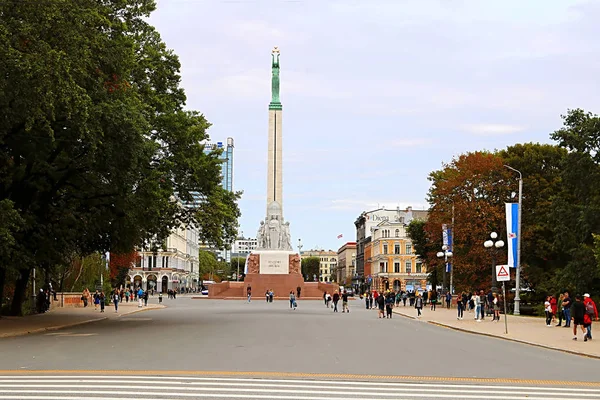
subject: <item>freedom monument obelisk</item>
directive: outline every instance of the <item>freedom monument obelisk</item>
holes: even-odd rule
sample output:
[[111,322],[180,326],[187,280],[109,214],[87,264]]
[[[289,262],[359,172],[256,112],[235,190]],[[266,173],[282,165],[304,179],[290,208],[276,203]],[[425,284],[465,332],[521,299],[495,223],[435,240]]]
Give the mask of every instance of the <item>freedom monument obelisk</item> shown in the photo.
[[246,260],[244,282],[223,282],[209,286],[209,296],[214,298],[245,297],[249,287],[254,296],[261,296],[268,290],[274,290],[275,296],[287,298],[290,291],[296,292],[297,288],[301,288],[302,298],[321,298],[324,290],[332,293],[337,288],[337,284],[312,282],[305,282],[301,273],[301,262],[300,255],[293,251],[291,244],[290,224],[283,219],[283,170],[282,166],[283,154],[283,144],[282,125],[283,113],[280,97],[280,52],[276,46],[271,53],[272,60],[271,99],[268,110],[267,193],[266,200],[266,217],[260,224],[257,235],[258,248],[250,253]]

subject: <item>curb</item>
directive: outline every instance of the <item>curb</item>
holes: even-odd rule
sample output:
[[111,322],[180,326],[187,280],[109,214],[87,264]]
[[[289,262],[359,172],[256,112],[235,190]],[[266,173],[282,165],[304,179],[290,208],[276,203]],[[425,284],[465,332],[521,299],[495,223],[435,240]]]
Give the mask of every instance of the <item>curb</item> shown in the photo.
[[[34,334],[59,330],[101,321],[111,319],[108,317],[100,317],[98,318],[91,319],[62,325],[46,327],[23,331],[0,334],[0,339],[5,338],[24,336],[30,334]],[[160,307],[147,308],[141,309],[137,309],[115,317],[115,319],[125,316],[144,311],[159,310],[167,307],[165,305]]]
[[[457,327],[434,321],[423,321],[433,325],[461,332],[493,338],[519,343],[541,348],[562,352],[594,359],[600,359],[600,356],[592,354],[584,353],[573,350],[570,350],[552,346],[510,337],[500,336],[493,334],[482,332],[473,331],[468,329]],[[414,317],[397,312],[395,313],[399,315],[411,319],[417,319]]]
[[88,320],[80,321],[73,323],[56,326],[47,327],[30,330],[17,332],[13,332],[4,334],[0,334],[0,338],[6,338],[24,336],[29,334],[44,333],[42,332],[53,331],[91,323],[106,320],[109,318],[107,317],[101,317],[97,318]]

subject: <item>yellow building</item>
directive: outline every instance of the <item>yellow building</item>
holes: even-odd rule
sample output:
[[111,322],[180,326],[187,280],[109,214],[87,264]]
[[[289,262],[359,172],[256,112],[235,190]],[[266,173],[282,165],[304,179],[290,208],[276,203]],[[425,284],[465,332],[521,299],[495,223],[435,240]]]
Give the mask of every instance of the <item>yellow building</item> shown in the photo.
[[[323,250],[309,250],[301,253],[301,258],[316,257],[320,259],[319,274],[318,280],[321,282],[333,282],[335,278],[333,274],[337,267],[337,261],[338,257],[337,252],[331,250],[327,251]],[[309,279],[313,279],[310,276]]]
[[371,265],[373,279],[372,290],[384,291],[389,289],[396,291],[413,291],[420,288],[425,290],[427,282],[427,272],[426,267],[414,252],[411,241],[406,232],[406,225],[401,222],[393,222],[383,221],[372,230],[370,259],[365,261]]

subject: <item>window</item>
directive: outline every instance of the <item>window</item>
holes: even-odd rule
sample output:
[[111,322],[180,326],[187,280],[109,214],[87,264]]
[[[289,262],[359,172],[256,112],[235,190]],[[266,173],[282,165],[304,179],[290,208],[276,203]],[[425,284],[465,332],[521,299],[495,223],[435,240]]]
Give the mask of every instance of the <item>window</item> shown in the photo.
[[411,273],[412,271],[412,261],[406,261],[405,265],[406,271],[406,273]]
[[399,244],[395,244],[394,247],[394,254],[400,254],[400,246]]
[[402,272],[400,270],[400,262],[395,262],[394,265],[394,273],[398,273]]
[[422,264],[421,262],[417,262],[416,265],[416,273],[422,273]]
[[406,254],[410,255],[411,253],[412,255],[412,245],[410,244],[406,244]]
[[396,229],[395,232],[395,237],[399,237],[399,231],[400,233],[399,229]]
[[383,244],[383,254],[388,254],[388,244],[386,243],[387,244]]

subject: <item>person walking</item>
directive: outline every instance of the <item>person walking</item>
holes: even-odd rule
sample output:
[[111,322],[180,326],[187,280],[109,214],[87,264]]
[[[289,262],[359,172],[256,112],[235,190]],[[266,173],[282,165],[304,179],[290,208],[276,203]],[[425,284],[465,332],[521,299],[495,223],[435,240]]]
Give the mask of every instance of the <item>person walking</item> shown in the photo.
[[474,293],[475,307],[475,317],[474,319],[479,322],[483,319],[482,300],[482,296],[475,294]]
[[569,328],[571,325],[571,307],[573,303],[568,291],[567,290],[564,294],[562,305],[564,311],[565,321],[565,328]]
[[392,319],[392,311],[394,304],[394,302],[395,298],[394,293],[390,293],[387,299],[386,300],[386,318]]
[[577,341],[577,329],[580,325],[582,331],[584,334],[584,341],[587,341],[587,331],[584,325],[585,307],[584,303],[581,300],[581,296],[575,295],[575,301],[571,306],[573,325],[573,334],[574,336],[572,340]]
[[103,291],[101,291],[99,295],[100,312],[103,313],[105,308],[105,295]]
[[301,288],[299,285],[296,290],[297,294],[297,298],[300,299],[301,295]]
[[552,294],[550,297],[551,310],[552,314],[552,319],[551,323],[553,323],[556,321],[557,311],[558,311],[557,304],[557,300]]
[[333,296],[333,302],[334,308],[333,312],[338,312],[337,306],[340,297],[338,292],[336,291]]
[[349,295],[348,294],[346,290],[345,289],[342,295],[343,311],[342,310],[343,314],[345,312],[349,313],[348,300]]
[[327,298],[327,296],[328,294],[326,290],[323,294],[324,306],[325,304],[327,308],[329,308]]
[[385,316],[385,297],[383,294],[379,294],[377,297],[376,301],[378,309],[378,318],[384,318]]
[[296,310],[296,298],[294,292],[292,291],[294,290],[290,291],[289,297],[290,305],[290,309]]
[[[449,309],[450,309],[452,298],[452,294],[448,291],[446,294],[446,308]],[[457,304],[460,300],[460,297],[461,296],[457,297]]]
[[83,291],[81,299],[83,301],[84,307],[84,308],[88,306],[88,302],[90,295],[90,293],[88,289],[87,288]]
[[429,296],[430,302],[430,309],[433,311],[437,310],[436,309],[437,299],[438,295],[436,290],[432,290]]
[[585,329],[586,327],[587,333],[583,341],[592,340],[592,320],[598,320],[598,313],[597,308],[595,302],[591,299],[589,294],[587,292],[584,296],[583,303],[585,307],[584,324]]
[[364,298],[365,302],[365,306],[368,311],[370,307],[370,293],[365,293]]
[[95,311],[97,310],[100,303],[100,294],[98,290],[96,290],[93,296],[94,305],[95,307]]
[[416,295],[415,302],[415,307],[417,311],[417,318],[421,318],[421,311],[423,307],[424,300],[423,299],[420,292],[419,291]]
[[247,289],[247,300],[249,304],[251,301],[251,286],[248,286]]
[[464,311],[464,305],[462,300],[463,296],[463,292],[462,294],[461,292],[457,298],[457,320],[461,320],[463,319]]
[[326,308],[330,308],[330,305],[332,301],[332,297],[331,294],[327,293],[326,292],[326,297],[325,302]]
[[120,296],[118,290],[115,290],[114,294],[113,295],[113,299],[112,299],[114,304],[115,310],[115,312],[118,312],[118,305],[120,301]]

